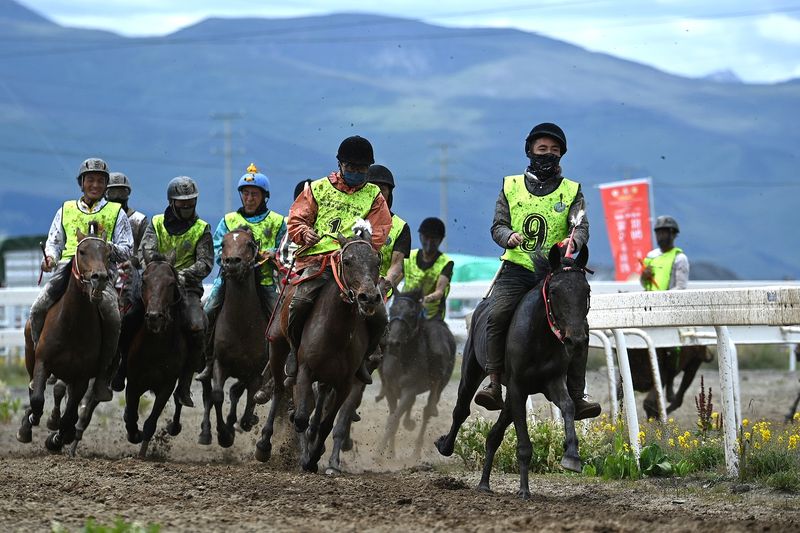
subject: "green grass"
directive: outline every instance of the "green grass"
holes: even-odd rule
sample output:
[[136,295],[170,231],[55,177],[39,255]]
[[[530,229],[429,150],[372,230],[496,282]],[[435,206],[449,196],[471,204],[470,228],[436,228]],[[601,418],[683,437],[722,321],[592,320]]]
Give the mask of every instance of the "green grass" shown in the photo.
[[[90,518],[81,530],[84,533],[158,533],[162,527],[158,524],[149,523],[145,525],[138,522],[127,522],[121,518],[117,518],[112,525],[107,525],[101,524]],[[58,522],[54,522],[51,526],[51,533],[69,533],[70,530]]]
[[4,382],[7,386],[17,388],[21,387],[26,388],[29,382],[29,378],[25,365],[12,363],[13,364],[0,364],[0,381]]

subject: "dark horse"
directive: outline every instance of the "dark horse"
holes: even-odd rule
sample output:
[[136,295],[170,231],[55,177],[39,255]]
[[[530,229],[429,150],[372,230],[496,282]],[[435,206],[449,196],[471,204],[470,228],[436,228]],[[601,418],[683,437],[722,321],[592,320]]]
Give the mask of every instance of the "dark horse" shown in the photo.
[[38,345],[34,351],[30,330],[30,320],[25,324],[26,366],[32,382],[29,390],[30,406],[25,412],[17,436],[20,442],[32,442],[32,426],[38,425],[43,412],[46,381],[51,374],[66,383],[68,398],[66,407],[60,418],[57,432],[49,435],[44,443],[50,452],[60,451],[64,445],[72,443],[75,438],[79,402],[87,390],[90,380],[100,372],[100,350],[102,327],[98,307],[107,283],[110,246],[106,241],[105,231],[98,235],[98,223],[91,221],[86,236],[79,230],[77,234],[78,243],[75,255],[66,265],[62,276],[52,290],[64,293],[47,312]]
[[[684,397],[702,363],[711,361],[713,357],[706,347],[701,345],[691,345],[678,348],[660,348],[656,350],[661,381],[666,390],[666,399],[669,403],[665,409],[668,414],[676,410],[682,405]],[[651,369],[649,356],[647,349],[629,349],[628,354],[634,390],[648,393],[643,402],[643,407],[648,418],[659,419],[657,396]],[[683,375],[678,390],[674,391],[674,380],[681,371]],[[622,382],[618,379],[617,398],[622,398]]]
[[[295,411],[293,417],[294,429],[301,434],[302,453],[301,466],[306,471],[316,471],[318,462],[324,451],[324,443],[331,431],[336,415],[351,390],[355,374],[367,348],[369,334],[364,318],[375,314],[378,305],[384,305],[378,285],[380,256],[372,247],[370,232],[357,230],[354,238],[346,239],[339,234],[340,250],[330,255],[335,276],[321,291],[306,322],[297,356],[298,372],[294,389]],[[275,417],[283,395],[284,366],[289,347],[286,337],[288,318],[288,305],[282,305],[279,320],[274,321],[269,331],[270,345],[270,365],[275,385],[269,416],[256,447],[256,459],[265,461],[269,459]],[[315,402],[312,386],[317,381],[321,387],[330,387],[332,391],[317,409],[321,411],[319,428],[311,434],[306,433]],[[291,291],[284,302],[291,301]]]
[[[582,471],[574,422],[574,404],[568,393],[566,382],[567,369],[572,358],[586,356],[589,333],[587,320],[590,292],[585,266],[588,259],[588,249],[584,246],[574,261],[562,258],[558,245],[553,245],[547,258],[541,255],[534,255],[535,272],[542,277],[537,286],[523,297],[514,313],[507,336],[504,379],[507,386],[507,395],[504,406],[486,441],[486,457],[479,489],[490,492],[489,478],[494,457],[507,427],[513,421],[518,441],[517,456],[520,473],[520,485],[517,494],[524,499],[530,499],[528,472],[532,449],[528,433],[526,414],[526,400],[529,395],[541,392],[562,411],[565,434],[564,453],[561,463],[564,468],[578,472]],[[483,300],[475,310],[463,356],[461,379],[450,432],[435,441],[441,455],[450,456],[460,427],[469,414],[469,405],[485,373],[483,367],[486,360],[486,325],[490,300]]]
[[[267,325],[259,298],[260,271],[257,267],[258,246],[249,228],[243,227],[229,232],[223,237],[221,260],[222,274],[224,278],[224,301],[216,321],[211,343],[215,356],[211,380],[203,382],[204,417],[201,427],[200,444],[211,444],[210,411],[213,404],[216,414],[218,444],[223,447],[229,447],[234,443],[237,404],[245,387],[247,391],[245,411],[238,425],[242,430],[249,431],[257,420],[253,414],[255,405],[253,397],[261,385],[261,374],[268,362],[267,344],[264,335]],[[224,384],[229,376],[239,381],[230,388],[231,408],[226,422],[223,417],[222,409]]]
[[444,320],[427,320],[422,317],[422,293],[418,290],[412,292],[395,294],[391,308],[386,347],[380,369],[382,392],[389,404],[389,415],[381,445],[393,457],[395,453],[395,437],[401,418],[405,415],[404,425],[410,430],[415,426],[410,414],[417,395],[429,392],[427,403],[423,411],[423,421],[414,451],[415,458],[420,456],[425,431],[430,418],[437,415],[437,405],[442,392],[449,380],[454,367],[456,347],[455,340]]
[[[143,271],[142,278],[142,301],[144,308],[144,320],[133,333],[131,343],[127,353],[127,385],[125,391],[126,402],[124,416],[128,442],[135,444],[141,443],[139,458],[146,457],[148,445],[155,431],[159,417],[173,392],[188,355],[187,342],[181,326],[180,304],[182,297],[177,272],[174,267],[175,255],[173,250],[167,257],[156,254]],[[138,409],[141,395],[150,390],[156,395],[150,413],[144,423],[141,432],[138,427]],[[173,420],[167,426],[168,433],[174,437],[181,431],[180,416],[182,405],[175,399],[175,410]]]

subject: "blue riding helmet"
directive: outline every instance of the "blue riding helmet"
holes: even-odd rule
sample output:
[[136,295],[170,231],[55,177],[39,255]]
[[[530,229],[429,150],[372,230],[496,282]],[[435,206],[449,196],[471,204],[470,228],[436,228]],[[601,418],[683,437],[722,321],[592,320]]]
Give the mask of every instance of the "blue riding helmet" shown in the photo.
[[244,186],[254,186],[260,188],[264,193],[266,198],[269,198],[270,194],[270,189],[269,180],[266,175],[260,173],[255,165],[251,163],[247,169],[247,173],[242,176],[239,180],[237,190],[241,191]]

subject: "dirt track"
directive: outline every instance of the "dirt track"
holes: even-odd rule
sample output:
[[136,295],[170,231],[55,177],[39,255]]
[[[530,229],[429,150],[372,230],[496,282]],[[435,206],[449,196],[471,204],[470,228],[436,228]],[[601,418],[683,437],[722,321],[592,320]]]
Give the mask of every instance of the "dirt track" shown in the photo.
[[[0,530],[49,530],[55,520],[76,531],[91,517],[108,524],[117,516],[132,521],[160,523],[167,530],[318,530],[323,527],[336,529],[413,530],[621,530],[800,530],[800,497],[783,495],[762,488],[734,495],[731,482],[677,482],[673,480],[647,480],[636,482],[606,482],[574,475],[550,475],[531,478],[532,500],[524,503],[516,498],[517,476],[493,475],[494,496],[474,491],[479,474],[463,471],[457,460],[443,460],[430,448],[423,453],[422,466],[408,456],[415,433],[401,431],[398,461],[376,457],[375,451],[385,415],[385,404],[373,404],[376,385],[367,390],[362,422],[354,426],[356,449],[343,455],[348,473],[339,477],[303,474],[276,457],[266,466],[251,459],[255,434],[239,434],[233,448],[201,447],[196,444],[200,413],[191,409],[184,420],[184,432],[170,441],[159,441],[153,450],[156,460],[140,461],[131,457],[138,448],[125,442],[118,402],[103,405],[75,458],[48,455],[42,444],[48,430],[35,427],[33,444],[23,445],[15,441],[16,422],[0,428]],[[742,372],[744,416],[777,418],[798,385],[788,373]],[[449,386],[427,441],[446,430],[456,386]],[[605,404],[604,386],[595,372],[589,387]],[[679,419],[693,420],[692,400],[688,397]],[[704,371],[707,385],[715,386],[714,372]]]

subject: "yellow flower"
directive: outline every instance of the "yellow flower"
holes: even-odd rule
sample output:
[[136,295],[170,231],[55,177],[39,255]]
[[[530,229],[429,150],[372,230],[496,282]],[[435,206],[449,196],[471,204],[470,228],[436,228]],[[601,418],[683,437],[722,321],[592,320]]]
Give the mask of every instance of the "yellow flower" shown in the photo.
[[791,450],[795,450],[797,447],[800,440],[800,438],[796,435],[791,435],[789,438],[788,449]]
[[[668,423],[671,424],[675,423],[674,422],[674,417],[673,419],[672,417],[668,419]],[[797,414],[794,416],[798,417],[798,414],[800,414],[800,413]]]
[[662,438],[662,431],[659,429],[657,429],[656,432],[656,439],[660,441]]
[[713,419],[715,419],[719,417],[719,413],[717,412],[712,412],[711,417]]
[[743,427],[747,427],[749,424],[749,420],[745,418],[745,419],[742,420],[742,425]]
[[692,444],[694,447],[698,447],[699,445],[699,441],[696,439],[695,438],[692,442]]
[[796,420],[794,421],[800,420],[800,412],[795,412],[793,416],[793,420]]
[[760,431],[761,437],[764,442],[768,442],[769,441],[771,437],[771,433],[769,429],[763,429],[761,430]]
[[761,448],[761,444],[758,442],[756,442],[753,444],[755,449],[759,449]]
[[751,438],[751,434],[750,432],[746,432],[744,435],[745,439],[749,441]]
[[640,431],[638,435],[638,440],[640,444],[640,445],[644,445],[645,439],[645,433],[644,431]]
[[672,438],[670,438],[668,442],[669,444],[669,446],[674,447],[675,445],[675,440]]

